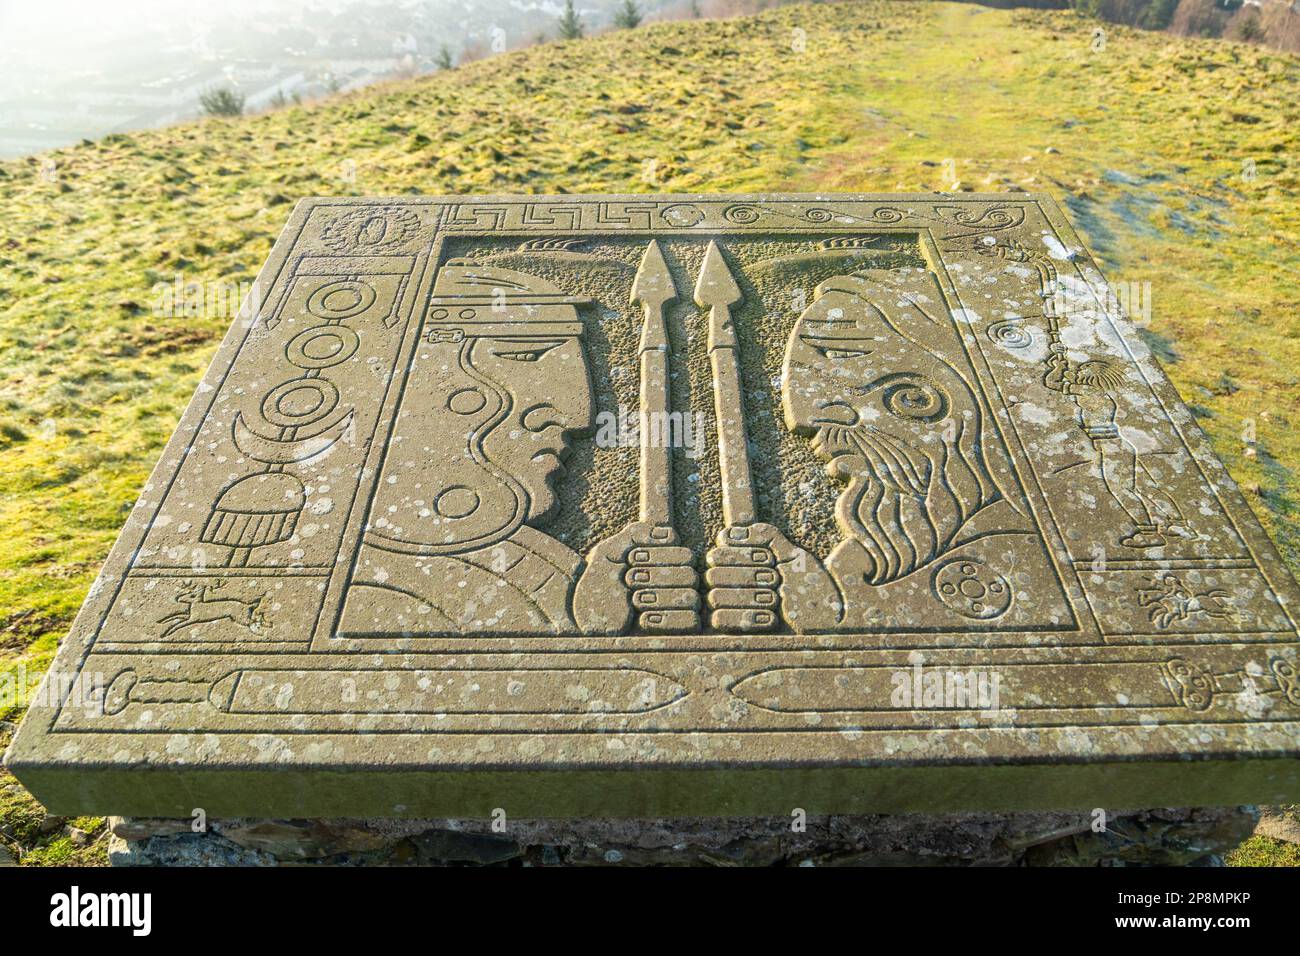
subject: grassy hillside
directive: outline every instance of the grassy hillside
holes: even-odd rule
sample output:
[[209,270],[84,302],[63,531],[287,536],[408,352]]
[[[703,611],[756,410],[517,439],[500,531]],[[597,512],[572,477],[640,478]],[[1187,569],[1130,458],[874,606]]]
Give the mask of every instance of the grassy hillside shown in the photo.
[[[755,18],[667,24],[504,55],[421,80],[379,87],[309,108],[119,136],[0,167],[0,677],[36,685],[229,321],[229,315],[154,316],[155,286],[183,277],[219,290],[253,277],[297,196],[464,192],[937,190],[954,170],[961,190],[1043,190],[1058,196],[1113,280],[1151,283],[1154,308],[1146,335],[1294,570],[1300,570],[1300,296],[1294,278],[1300,265],[1300,61],[1249,46],[1108,27],[1104,49],[1093,49],[1093,23],[1066,12],[999,10],[956,4],[864,2],[788,7]],[[0,845],[38,847],[26,860],[96,857],[56,832],[39,836],[39,812],[11,779],[0,779]],[[16,722],[21,708],[0,706],[0,717]]]

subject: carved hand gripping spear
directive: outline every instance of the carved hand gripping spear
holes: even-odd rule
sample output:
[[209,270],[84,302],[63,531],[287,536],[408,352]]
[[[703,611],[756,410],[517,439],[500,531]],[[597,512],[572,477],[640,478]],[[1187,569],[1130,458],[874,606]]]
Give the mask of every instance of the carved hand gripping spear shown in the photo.
[[669,362],[671,351],[662,309],[678,297],[672,278],[657,243],[650,241],[634,280],[630,300],[645,310],[640,347],[640,519],[596,545],[588,555],[587,566],[574,591],[574,615],[581,629],[589,633],[620,634],[627,629],[635,612],[640,629],[657,632],[686,632],[699,630],[697,577],[690,548],[681,546],[673,522],[671,446],[664,441],[670,433],[665,420],[670,409]]
[[[711,309],[707,347],[712,369],[717,426],[724,526],[706,557],[710,624],[720,631],[747,632],[773,629],[782,614],[796,631],[801,629],[800,603],[811,605],[807,616],[822,615],[825,572],[815,558],[793,544],[773,525],[757,521],[748,449],[737,342],[731,311],[744,297],[715,242],[710,242],[693,295],[698,306]],[[805,591],[818,601],[799,601]]]

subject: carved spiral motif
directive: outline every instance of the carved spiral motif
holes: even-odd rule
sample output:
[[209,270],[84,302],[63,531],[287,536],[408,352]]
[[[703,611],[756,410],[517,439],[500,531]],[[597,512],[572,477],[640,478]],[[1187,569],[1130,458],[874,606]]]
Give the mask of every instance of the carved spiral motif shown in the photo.
[[906,217],[906,213],[899,209],[892,207],[877,207],[868,218],[876,222],[889,224],[901,222]]
[[905,381],[890,386],[884,390],[881,400],[885,408],[892,414],[900,418],[921,421],[935,421],[947,416],[950,406],[948,396],[937,386],[932,383],[917,381]]
[[745,225],[757,222],[762,217],[762,212],[757,208],[751,205],[737,204],[726,208],[723,213],[724,218],[733,223]]
[[1014,318],[1001,320],[990,325],[985,333],[994,344],[1013,349],[1023,349],[1028,347],[1033,343],[1034,339],[1032,332],[1023,325],[1023,320]]
[[804,218],[811,222],[820,224],[829,222],[834,219],[834,213],[829,210],[821,208],[809,208],[804,213]]
[[978,226],[991,229],[1001,229],[1017,225],[1024,220],[1024,209],[1003,207],[994,207],[974,212],[968,209],[944,207],[936,210],[942,215],[947,214],[953,222],[968,226]]

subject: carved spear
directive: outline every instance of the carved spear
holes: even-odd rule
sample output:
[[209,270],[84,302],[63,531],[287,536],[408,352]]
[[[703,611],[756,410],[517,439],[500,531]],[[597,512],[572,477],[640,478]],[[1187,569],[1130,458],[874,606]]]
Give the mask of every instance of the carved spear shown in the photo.
[[711,309],[707,346],[712,369],[722,485],[723,518],[727,527],[748,526],[757,520],[750,471],[737,345],[732,319],[731,308],[743,300],[743,296],[715,242],[709,243],[694,294],[698,307]]
[[694,294],[697,305],[711,310],[707,346],[713,377],[724,527],[718,538],[718,547],[709,552],[708,603],[713,609],[709,620],[717,630],[739,632],[767,630],[777,626],[778,596],[772,546],[779,541],[786,550],[794,550],[774,527],[758,524],[748,450],[737,342],[731,311],[744,297],[715,242],[709,243]]
[[663,440],[670,401],[669,359],[671,351],[662,309],[678,295],[658,244],[650,241],[632,285],[630,300],[645,310],[640,346],[640,520],[596,544],[588,555],[587,564],[575,587],[573,602],[575,620],[584,632],[609,635],[625,633],[634,612],[643,631],[677,633],[699,630],[697,577],[690,548],[681,546],[672,520],[671,447]]
[[676,300],[677,294],[668,268],[657,243],[652,240],[647,247],[632,286],[630,301],[643,307],[644,317],[639,353],[640,361],[640,516],[642,521],[658,526],[671,526],[673,517],[671,466],[671,450],[667,442],[654,443],[652,421],[666,422],[670,401],[668,369],[670,350],[663,310],[665,305]]

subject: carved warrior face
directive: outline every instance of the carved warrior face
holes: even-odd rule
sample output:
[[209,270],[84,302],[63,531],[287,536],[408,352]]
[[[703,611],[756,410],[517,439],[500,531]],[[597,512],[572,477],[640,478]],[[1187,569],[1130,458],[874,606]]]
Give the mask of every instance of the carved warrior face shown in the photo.
[[402,403],[372,513],[370,537],[395,550],[424,554],[450,554],[487,546],[509,535],[523,523],[538,523],[554,510],[556,499],[552,484],[569,453],[571,437],[592,426],[591,388],[576,302],[543,280],[511,270],[453,262],[441,268],[410,374],[422,380],[407,395],[433,396],[432,401]]
[[827,461],[829,474],[849,483],[837,502],[837,522],[842,533],[860,542],[875,563],[866,580],[873,584],[888,583],[928,564],[951,547],[972,515],[1001,496],[988,471],[980,444],[982,418],[979,405],[963,374],[920,343],[951,331],[925,317],[888,316],[867,298],[874,291],[883,291],[858,278],[841,276],[819,285],[816,299],[799,318],[788,340],[783,371],[783,402],[787,428],[812,438],[814,452]]

